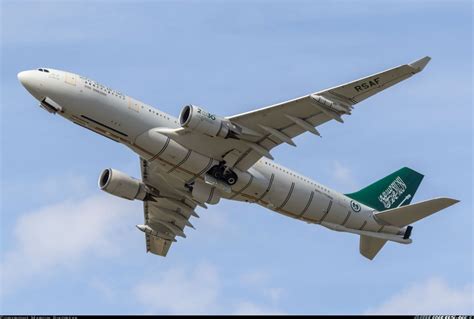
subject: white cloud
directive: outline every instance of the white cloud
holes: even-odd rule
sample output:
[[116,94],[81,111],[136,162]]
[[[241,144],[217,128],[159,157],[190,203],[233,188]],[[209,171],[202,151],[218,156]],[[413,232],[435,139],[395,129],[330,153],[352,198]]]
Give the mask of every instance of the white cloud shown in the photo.
[[178,314],[200,313],[201,314],[208,313],[217,307],[218,295],[220,287],[220,282],[216,268],[210,264],[202,263],[197,266],[194,270],[190,271],[183,268],[172,269],[161,273],[157,278],[148,278],[134,288],[137,299],[147,307],[150,311]]
[[78,263],[93,254],[100,256],[107,256],[116,255],[122,245],[117,245],[117,240],[123,241],[123,227],[128,227],[127,215],[133,216],[130,211],[135,210],[130,202],[125,202],[104,194],[80,200],[71,200],[56,204],[47,206],[21,216],[13,229],[13,247],[3,254],[0,267],[2,278],[2,293],[9,293],[39,275],[43,277],[50,275],[61,269],[78,267]]
[[[272,287],[271,273],[267,270],[255,270],[243,273],[240,277],[240,282],[245,286],[250,287],[259,291],[265,297],[274,305],[276,305],[284,292],[283,288],[276,287]],[[251,309],[251,303],[242,303],[238,308],[245,309]],[[261,313],[259,310],[257,313]]]
[[273,282],[271,273],[268,269],[262,270],[255,270],[243,273],[240,277],[240,281],[243,286],[249,287],[256,291],[264,297],[273,307],[258,305],[252,302],[245,301],[238,304],[236,314],[276,314],[281,313],[275,309],[284,293],[284,289],[279,287],[272,287]]
[[[46,285],[53,276],[65,276],[75,275],[71,272],[83,268],[86,261],[92,258],[108,258],[116,256],[130,247],[124,247],[128,241],[125,237],[130,233],[137,212],[142,213],[139,203],[122,200],[106,194],[95,195],[83,198],[86,193],[85,179],[72,176],[66,178],[68,185],[75,184],[74,190],[81,193],[82,198],[74,197],[59,203],[44,206],[20,215],[11,232],[12,236],[11,245],[2,252],[2,260],[0,264],[1,286],[1,294],[13,294],[32,283],[38,285],[43,280]],[[259,298],[250,300],[245,296],[229,297],[234,291],[224,291],[223,287],[229,287],[225,277],[220,277],[216,267],[208,263],[194,263],[175,268],[149,276],[145,274],[139,284],[132,285],[130,289],[138,301],[145,306],[144,312],[158,312],[178,314],[192,313],[203,314],[233,313],[262,314],[278,313],[277,306],[282,290],[269,287],[271,276],[266,271],[254,271],[238,276],[246,290],[256,294]],[[228,233],[238,231],[229,219],[229,213],[213,208],[202,212],[199,230],[205,233],[220,231]],[[122,291],[98,278],[91,278],[88,285],[107,301],[111,302],[119,298],[126,298]],[[61,191],[64,178],[49,178],[42,181],[44,195],[54,198],[54,194]]]
[[393,296],[387,301],[375,308],[369,310],[367,314],[472,314],[474,310],[474,305],[473,284],[467,284],[463,287],[458,288],[449,286],[445,280],[438,278],[431,278],[424,282],[412,285],[403,291]]
[[[223,287],[228,286],[222,280],[218,270],[215,266],[209,263],[200,263],[196,266],[180,267],[161,272],[158,276],[144,279],[142,282],[135,286],[133,290],[138,301],[146,307],[146,311],[157,313],[184,314],[275,314],[280,312],[276,309],[275,304],[282,292],[282,289],[264,289],[262,294],[273,302],[271,306],[266,305],[265,301],[257,303],[253,299],[252,302],[245,299],[234,298],[230,301],[224,297],[229,295],[227,291],[223,291]],[[244,282],[251,285],[250,289],[256,290],[253,286],[254,282]]]
[[350,169],[346,166],[345,166],[338,161],[334,161],[333,166],[333,177],[337,184],[338,182],[338,186],[345,188],[349,190],[354,190],[357,188],[357,184],[355,179]]
[[[91,258],[108,258],[116,256],[123,250],[130,249],[122,247],[129,241],[124,238],[130,231],[138,209],[141,214],[141,205],[103,194],[82,198],[73,198],[62,202],[44,206],[21,215],[16,222],[12,232],[11,246],[3,252],[0,267],[2,294],[13,294],[30,283],[38,284],[43,279],[46,285],[52,276],[71,275],[71,271],[83,267],[85,261]],[[275,310],[281,291],[277,288],[268,288],[270,276],[261,271],[250,272],[239,277],[245,287],[261,296],[257,301],[253,299],[249,301],[246,296],[240,298],[228,297],[230,292],[222,290],[224,285],[216,267],[208,263],[193,263],[184,267],[172,268],[157,275],[143,275],[141,283],[129,287],[138,301],[145,306],[144,312],[215,314],[222,313],[244,313],[248,314],[279,313]],[[202,211],[200,231],[220,231],[231,232],[236,230],[229,220],[229,216],[218,209]],[[105,282],[100,278],[90,278],[88,287],[93,289],[106,300],[110,302],[119,298],[128,298],[119,290]],[[62,179],[50,178],[41,183],[53,193],[57,190],[61,190]],[[77,187],[77,191],[85,190],[83,177],[74,178],[70,177],[68,181],[73,180]]]

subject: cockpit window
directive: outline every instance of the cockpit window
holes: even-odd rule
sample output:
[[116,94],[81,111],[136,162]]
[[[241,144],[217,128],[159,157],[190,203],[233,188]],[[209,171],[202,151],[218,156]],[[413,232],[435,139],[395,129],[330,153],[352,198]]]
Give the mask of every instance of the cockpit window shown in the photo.
[[44,72],[44,70],[40,68],[40,69],[37,70],[39,71]]
[[49,70],[40,68],[39,70],[38,68],[38,71],[43,72],[49,73]]

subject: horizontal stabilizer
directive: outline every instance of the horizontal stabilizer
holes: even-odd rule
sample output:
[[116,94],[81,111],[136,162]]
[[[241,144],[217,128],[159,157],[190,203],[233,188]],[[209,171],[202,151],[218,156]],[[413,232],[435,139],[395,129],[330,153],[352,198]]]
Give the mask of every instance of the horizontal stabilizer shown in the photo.
[[360,237],[360,241],[359,250],[361,254],[362,255],[367,258],[371,260],[372,260],[383,247],[387,241],[388,240],[361,235]]
[[428,216],[450,206],[459,202],[458,200],[449,198],[436,198],[433,199],[409,205],[387,210],[375,214],[376,219],[394,226],[402,227],[410,224]]

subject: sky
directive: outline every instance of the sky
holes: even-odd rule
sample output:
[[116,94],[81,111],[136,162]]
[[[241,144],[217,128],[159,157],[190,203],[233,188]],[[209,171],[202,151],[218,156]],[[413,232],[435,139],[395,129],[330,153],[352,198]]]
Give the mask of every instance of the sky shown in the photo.
[[[6,314],[165,314],[188,313],[231,314],[400,314],[473,314],[473,130],[472,1],[463,1],[145,1],[24,2],[2,0],[1,5],[1,152],[0,313]],[[413,202],[446,195],[462,202],[413,225],[413,245],[387,244],[372,262],[362,257],[358,252],[359,238],[354,234],[340,233],[279,215],[256,205],[227,201],[197,211],[202,218],[193,220],[196,230],[187,230],[187,238],[176,242],[165,259],[146,252],[144,236],[134,225],[143,223],[142,203],[119,199],[99,190],[96,183],[102,169],[112,167],[139,178],[139,158],[125,147],[44,111],[17,81],[17,72],[46,66],[81,74],[176,116],[184,105],[193,103],[222,116],[237,114],[327,88],[427,56],[433,59],[423,72],[357,105],[344,124],[333,121],[318,127],[322,138],[307,133],[295,138],[297,149],[283,145],[271,152],[277,162],[345,194],[359,189],[406,165],[426,175]]]

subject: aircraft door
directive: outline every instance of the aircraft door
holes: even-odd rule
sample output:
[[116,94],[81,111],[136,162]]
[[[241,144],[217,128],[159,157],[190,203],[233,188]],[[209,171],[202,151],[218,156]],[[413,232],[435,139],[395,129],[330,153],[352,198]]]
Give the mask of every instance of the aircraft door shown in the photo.
[[140,107],[139,103],[137,101],[132,99],[133,98],[128,97],[127,100],[128,98],[128,107],[129,109],[134,111],[138,113],[139,113]]
[[70,84],[68,85],[76,86],[76,79],[77,75],[71,73],[65,72],[65,83]]

